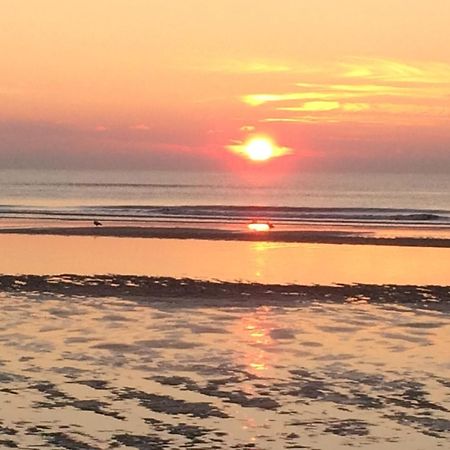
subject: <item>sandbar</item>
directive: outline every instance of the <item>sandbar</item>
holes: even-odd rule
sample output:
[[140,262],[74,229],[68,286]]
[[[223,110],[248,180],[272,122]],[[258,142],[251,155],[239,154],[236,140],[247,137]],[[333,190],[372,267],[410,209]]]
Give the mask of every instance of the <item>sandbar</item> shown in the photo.
[[82,226],[22,227],[0,228],[0,234],[58,235],[63,236],[92,236],[115,237],[142,238],[185,239],[210,240],[283,242],[314,243],[399,246],[437,247],[450,248],[450,238],[398,236],[394,237],[387,237],[364,234],[358,231],[302,230],[272,230],[268,232],[253,232],[245,230],[179,226],[162,227],[152,226],[119,226],[110,225],[102,227]]

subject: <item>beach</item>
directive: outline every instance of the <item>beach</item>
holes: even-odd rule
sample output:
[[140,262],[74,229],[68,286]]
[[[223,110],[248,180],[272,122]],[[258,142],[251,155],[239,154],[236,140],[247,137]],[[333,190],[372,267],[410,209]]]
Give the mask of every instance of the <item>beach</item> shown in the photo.
[[[450,213],[446,208],[448,192],[430,190],[425,179],[413,198],[403,191],[391,197],[381,186],[361,197],[355,181],[344,193],[336,178],[336,196],[325,178],[310,178],[311,190],[298,191],[298,184],[277,189],[248,188],[245,202],[256,205],[266,195],[284,206],[249,206],[236,198],[237,186],[180,181],[136,182],[127,174],[122,181],[90,182],[51,173],[23,175],[21,184],[6,177],[0,214],[0,401],[0,448],[90,450],[115,448],[134,449],[245,449],[266,450],[303,449],[318,450],[357,448],[372,450],[443,450],[450,434],[449,400],[450,290]],[[256,220],[274,225],[268,232],[252,232],[247,225]]]
[[0,95],[0,449],[31,450],[444,450],[450,448],[450,59],[448,40],[450,1],[352,0],[212,0],[0,1],[1,56]]
[[[316,297],[313,289],[299,302],[279,295],[269,299],[242,300],[237,294],[226,296],[153,296],[124,294],[113,296],[86,295],[87,280],[73,279],[74,290],[36,289],[26,292],[20,289],[2,293],[1,362],[0,373],[2,410],[0,426],[2,448],[50,448],[83,449],[127,448],[150,449],[209,448],[272,449],[298,448],[319,449],[356,447],[371,449],[402,449],[435,449],[444,448],[450,431],[448,391],[448,350],[450,331],[447,288],[444,308],[429,307],[434,302],[419,304],[373,304],[365,298],[351,298],[342,290],[342,303]],[[49,280],[49,285],[58,286],[57,280]]]
[[150,227],[137,234],[136,229],[77,227],[39,229],[31,223],[20,231],[3,228],[1,236],[0,279],[2,322],[0,332],[1,359],[0,374],[1,390],[0,443],[3,448],[105,449],[110,448],[164,449],[342,449],[350,447],[384,450],[408,448],[418,450],[444,448],[450,433],[449,400],[450,289],[447,270],[450,250],[420,239],[420,246],[349,244],[282,242],[268,234],[228,240],[212,239],[198,227],[195,236],[181,237],[176,227],[158,239]]

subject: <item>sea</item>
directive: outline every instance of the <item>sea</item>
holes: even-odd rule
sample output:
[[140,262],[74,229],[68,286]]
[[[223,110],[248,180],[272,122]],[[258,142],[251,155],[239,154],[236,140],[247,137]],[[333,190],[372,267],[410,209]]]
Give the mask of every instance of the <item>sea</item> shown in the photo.
[[298,173],[266,175],[255,172],[251,174],[173,171],[124,171],[0,170],[0,218],[19,219],[50,219],[81,221],[93,218],[111,221],[135,221],[146,222],[163,221],[199,223],[239,223],[254,218],[271,220],[275,223],[292,224],[362,223],[367,224],[442,227],[450,226],[450,178],[444,174],[354,173]]

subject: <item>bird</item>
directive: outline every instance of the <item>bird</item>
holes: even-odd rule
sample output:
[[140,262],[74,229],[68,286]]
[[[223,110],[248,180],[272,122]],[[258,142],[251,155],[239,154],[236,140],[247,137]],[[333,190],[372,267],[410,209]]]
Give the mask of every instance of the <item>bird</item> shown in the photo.
[[93,223],[96,227],[98,226],[102,226],[102,223],[100,221],[96,220],[94,220]]

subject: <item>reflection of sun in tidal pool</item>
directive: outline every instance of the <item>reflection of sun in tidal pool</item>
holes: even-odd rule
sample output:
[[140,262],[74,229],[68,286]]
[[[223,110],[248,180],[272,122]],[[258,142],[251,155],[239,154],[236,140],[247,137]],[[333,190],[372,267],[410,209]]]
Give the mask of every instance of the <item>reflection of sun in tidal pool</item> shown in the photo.
[[269,371],[273,368],[277,356],[273,350],[277,346],[277,342],[271,337],[271,330],[279,326],[274,320],[271,307],[263,306],[253,311],[243,315],[238,323],[236,323],[235,333],[240,343],[240,347],[242,351],[238,355],[239,362],[245,364],[249,372],[257,376],[267,376]]

